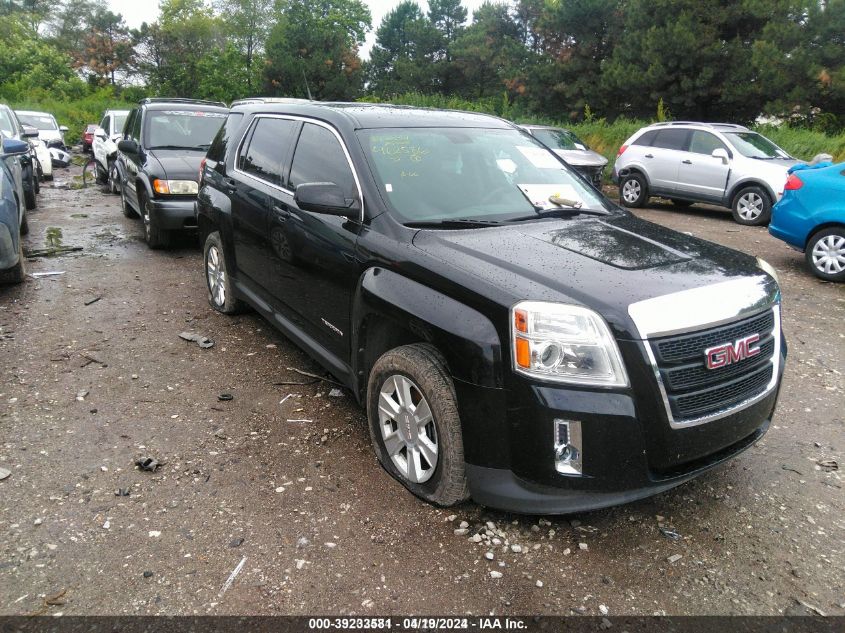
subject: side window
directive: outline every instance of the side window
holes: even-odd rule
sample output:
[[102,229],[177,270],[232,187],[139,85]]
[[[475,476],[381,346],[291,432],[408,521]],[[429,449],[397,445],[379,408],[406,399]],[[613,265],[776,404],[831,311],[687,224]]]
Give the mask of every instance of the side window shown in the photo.
[[134,110],[132,124],[129,130],[129,138],[130,138],[140,143],[142,118],[140,109]]
[[104,119],[100,122],[99,127],[102,128],[108,134],[110,134],[109,127],[110,117],[107,116],[103,118]]
[[224,124],[218,131],[208,151],[207,158],[219,162],[224,161],[228,145],[235,130],[239,127],[244,115],[240,112],[229,114]]
[[727,150],[724,144],[714,135],[708,132],[696,130],[692,132],[689,149],[690,152],[709,155],[716,149],[721,148]]
[[283,161],[287,155],[292,136],[297,126],[297,122],[285,119],[263,117],[257,119],[248,142],[242,148],[238,160],[239,169],[256,177],[276,185],[283,185]]
[[338,185],[346,198],[357,198],[357,191],[353,175],[342,146],[331,131],[321,126],[306,123],[303,127],[293,158],[290,177],[291,187],[295,189],[299,184],[314,182],[332,182]]
[[658,131],[653,146],[655,147],[676,150],[685,151],[689,134],[689,130],[677,129],[663,129]]
[[657,135],[657,130],[652,130],[644,133],[632,143],[633,145],[644,146],[652,146]]

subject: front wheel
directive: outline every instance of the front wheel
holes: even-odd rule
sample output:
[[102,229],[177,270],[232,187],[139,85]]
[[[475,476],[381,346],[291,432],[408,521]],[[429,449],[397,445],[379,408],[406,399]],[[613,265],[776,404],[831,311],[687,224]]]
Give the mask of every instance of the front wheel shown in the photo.
[[161,228],[156,217],[151,211],[151,205],[144,193],[138,193],[138,204],[141,211],[141,216],[144,226],[145,236],[145,240],[149,248],[154,250],[163,248],[169,245],[169,232]]
[[117,194],[120,193],[120,179],[119,172],[115,163],[113,161],[109,163],[107,182],[108,191],[113,194]]
[[772,203],[767,193],[760,186],[749,186],[738,191],[733,200],[732,207],[732,213],[735,221],[740,224],[751,226],[759,226],[768,224],[770,220]]
[[813,273],[818,277],[825,280],[837,282],[845,281],[845,226],[836,226],[818,232],[812,236],[807,245],[805,252],[806,261]]
[[371,439],[377,458],[386,471],[414,494],[428,502],[440,506],[450,506],[469,498],[460,421],[454,387],[443,359],[436,349],[426,344],[413,344],[394,349],[381,356],[372,368],[368,382],[367,407]]
[[648,198],[648,191],[647,184],[644,177],[638,173],[634,172],[623,176],[620,180],[619,186],[620,200],[624,206],[635,208],[644,206]]
[[230,272],[224,253],[221,237],[219,231],[214,231],[207,236],[203,249],[209,303],[214,310],[226,314],[236,314],[242,311],[247,307],[242,301],[236,298],[233,290]]
[[25,278],[25,261],[23,251],[22,243],[19,239],[18,252],[19,258],[18,263],[14,266],[12,268],[0,271],[0,284],[10,284],[23,282]]

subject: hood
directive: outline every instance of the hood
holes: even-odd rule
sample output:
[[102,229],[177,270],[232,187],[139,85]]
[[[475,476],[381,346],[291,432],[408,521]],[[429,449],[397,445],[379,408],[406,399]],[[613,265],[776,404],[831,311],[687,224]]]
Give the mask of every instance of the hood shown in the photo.
[[205,156],[205,151],[197,149],[158,149],[148,151],[148,157],[159,162],[164,178],[174,180],[197,180],[201,161]]
[[38,138],[46,143],[53,141],[62,141],[63,139],[62,133],[58,130],[49,130],[39,129],[39,133]]
[[555,149],[554,152],[572,166],[587,167],[603,167],[609,162],[604,156],[592,150],[571,150]]
[[684,290],[762,274],[754,257],[644,221],[626,213],[607,217],[584,215],[487,228],[454,230],[420,230],[412,240],[415,247],[481,280],[477,287],[491,286],[488,299],[508,297],[511,305],[520,300],[558,301],[584,305],[600,313],[620,337],[631,338],[636,331],[628,316],[628,306],[632,303]]

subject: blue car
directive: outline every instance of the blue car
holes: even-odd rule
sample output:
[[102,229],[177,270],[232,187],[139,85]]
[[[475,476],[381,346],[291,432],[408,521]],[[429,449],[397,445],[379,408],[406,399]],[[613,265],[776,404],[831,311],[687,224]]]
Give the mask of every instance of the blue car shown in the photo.
[[773,236],[804,252],[807,263],[813,273],[824,280],[842,282],[845,278],[845,163],[832,164],[823,163],[815,166],[797,165],[790,169],[783,196],[773,208],[769,231]]
[[22,247],[21,235],[28,232],[25,197],[22,180],[21,157],[28,155],[30,147],[27,142],[8,138],[0,134],[2,141],[2,153],[0,153],[0,283],[18,283],[24,281],[24,259]]

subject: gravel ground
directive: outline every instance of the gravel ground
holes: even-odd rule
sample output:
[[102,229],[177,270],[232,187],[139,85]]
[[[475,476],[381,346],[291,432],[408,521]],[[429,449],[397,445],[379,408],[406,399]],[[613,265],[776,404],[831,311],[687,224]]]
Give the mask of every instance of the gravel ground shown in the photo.
[[[41,248],[49,240],[85,250],[29,262],[29,272],[65,271],[0,290],[0,466],[12,472],[0,485],[0,614],[612,614],[845,614],[845,504],[842,471],[845,352],[845,287],[818,281],[806,271],[802,257],[760,229],[735,225],[727,211],[695,207],[681,211],[662,204],[635,212],[646,219],[759,255],[779,269],[789,356],[778,413],[770,432],[759,444],[725,466],[673,491],[623,507],[549,520],[490,511],[471,503],[443,511],[412,498],[378,466],[369,445],[364,415],[347,392],[331,396],[331,387],[286,369],[320,370],[256,314],[227,319],[207,307],[200,253],[188,237],[172,250],[151,253],[143,243],[140,222],[122,217],[118,198],[96,190],[69,190],[70,170],[58,170],[54,184],[43,188],[26,247]],[[183,330],[206,335],[216,342],[209,350],[178,338]],[[140,470],[133,464],[144,456],[162,463],[154,473]]]

